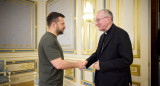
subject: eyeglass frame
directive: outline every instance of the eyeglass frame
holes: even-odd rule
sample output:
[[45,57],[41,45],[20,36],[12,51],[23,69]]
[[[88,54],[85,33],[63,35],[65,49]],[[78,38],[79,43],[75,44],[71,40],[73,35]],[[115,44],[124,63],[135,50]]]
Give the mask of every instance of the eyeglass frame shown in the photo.
[[103,19],[108,18],[107,16],[99,19],[97,19],[95,21],[96,23]]

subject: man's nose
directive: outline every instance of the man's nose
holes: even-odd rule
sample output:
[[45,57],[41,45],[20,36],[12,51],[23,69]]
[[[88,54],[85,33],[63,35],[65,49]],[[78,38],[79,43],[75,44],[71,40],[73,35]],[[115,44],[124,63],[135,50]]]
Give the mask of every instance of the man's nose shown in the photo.
[[66,28],[66,25],[64,25],[64,28]]

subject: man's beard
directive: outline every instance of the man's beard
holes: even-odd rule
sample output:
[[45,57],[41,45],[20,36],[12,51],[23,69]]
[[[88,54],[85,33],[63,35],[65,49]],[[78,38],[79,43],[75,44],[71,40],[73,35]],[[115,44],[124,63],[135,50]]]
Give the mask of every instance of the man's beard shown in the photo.
[[57,34],[59,35],[63,34],[63,30],[59,30],[61,29],[58,27],[56,29]]

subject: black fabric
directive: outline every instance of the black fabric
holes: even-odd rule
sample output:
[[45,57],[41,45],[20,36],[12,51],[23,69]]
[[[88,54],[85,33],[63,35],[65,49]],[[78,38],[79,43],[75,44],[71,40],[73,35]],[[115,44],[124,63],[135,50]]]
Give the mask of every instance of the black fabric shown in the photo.
[[157,48],[157,52],[160,56],[160,28],[158,31],[157,43],[156,50]]
[[[113,24],[108,35],[108,32],[107,35],[105,38],[104,37],[104,34],[101,35],[96,52],[94,53],[87,59],[88,63],[86,66],[86,68],[87,68],[93,64],[95,62],[99,60],[100,70],[96,70],[95,77],[95,86],[129,86],[129,83],[131,83],[130,65],[132,64],[133,60],[132,46],[131,43],[128,33],[122,29]],[[104,48],[102,50],[103,40],[104,39]]]
[[112,29],[113,24],[109,29],[109,31],[108,29],[105,33],[104,31],[103,38],[103,42],[101,50],[101,53],[104,47],[105,41],[106,43],[107,38],[109,35]]

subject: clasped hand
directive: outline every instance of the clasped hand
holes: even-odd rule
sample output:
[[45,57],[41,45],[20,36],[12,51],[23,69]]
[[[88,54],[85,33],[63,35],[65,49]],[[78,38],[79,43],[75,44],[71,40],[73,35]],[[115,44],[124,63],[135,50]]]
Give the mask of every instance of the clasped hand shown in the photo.
[[[83,69],[88,62],[89,61],[84,60],[86,61],[77,61],[78,65],[78,67],[80,70],[84,70]],[[98,61],[94,63],[93,66],[96,70],[100,70],[99,61]]]
[[88,62],[86,60],[84,61],[77,61],[78,65],[78,67],[80,70],[84,70],[83,69]]

